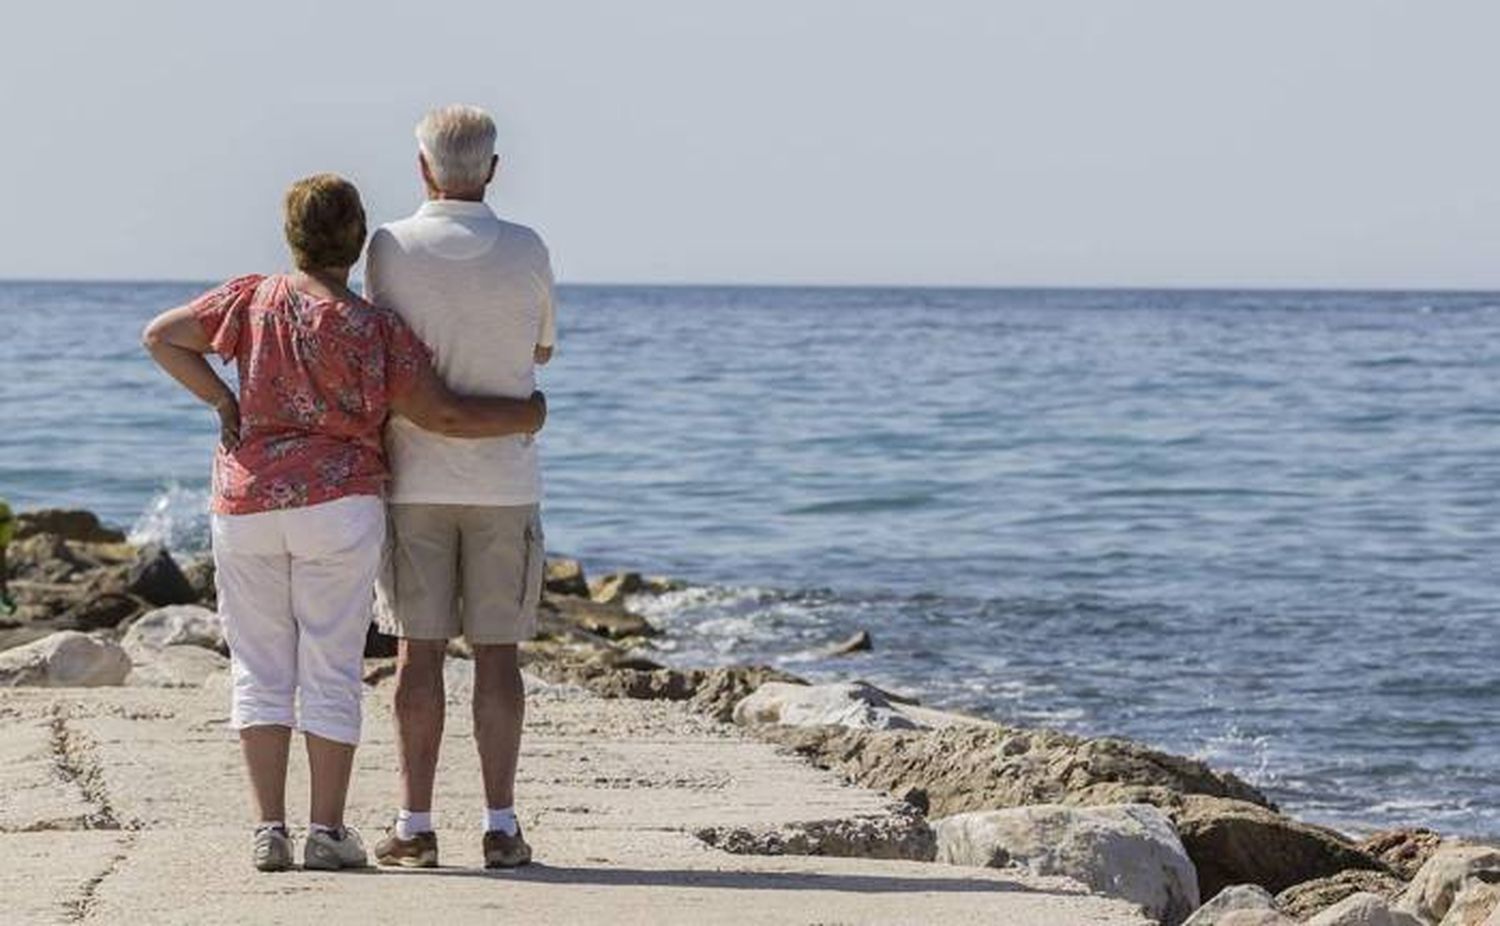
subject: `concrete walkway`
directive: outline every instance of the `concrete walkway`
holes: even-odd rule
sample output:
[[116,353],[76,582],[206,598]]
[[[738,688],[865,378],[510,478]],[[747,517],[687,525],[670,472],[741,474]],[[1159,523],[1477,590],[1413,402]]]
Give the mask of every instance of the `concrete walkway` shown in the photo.
[[[532,924],[637,923],[972,923],[1137,926],[1147,923],[1126,904],[1087,895],[1073,882],[925,863],[815,857],[751,857],[709,849],[691,834],[701,825],[776,824],[880,812],[884,797],[848,786],[765,744],[664,702],[608,701],[562,686],[536,686],[530,708],[518,805],[538,862],[516,872],[487,872],[478,867],[482,799],[467,713],[461,702],[451,706],[437,806],[444,868],[427,872],[255,873],[248,860],[248,803],[235,737],[226,727],[227,692],[221,678],[202,689],[2,690],[0,698],[0,920],[6,923],[443,923],[511,922]],[[386,686],[367,697],[366,739],[358,760],[349,818],[373,845],[394,809],[396,772]],[[291,816],[305,820],[305,762],[294,760]],[[450,694],[457,701],[467,694],[458,678]]]

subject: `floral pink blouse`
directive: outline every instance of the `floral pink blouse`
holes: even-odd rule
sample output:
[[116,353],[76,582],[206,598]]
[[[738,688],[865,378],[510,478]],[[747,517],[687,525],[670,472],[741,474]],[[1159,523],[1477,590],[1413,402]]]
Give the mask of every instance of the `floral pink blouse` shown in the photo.
[[241,424],[240,443],[232,452],[220,447],[214,464],[212,509],[217,513],[240,514],[313,505],[347,496],[382,494],[388,475],[381,435],[391,399],[411,388],[429,355],[414,333],[396,314],[363,302],[350,303],[313,298],[294,289],[288,277],[250,275],[233,279],[190,303],[215,352],[238,367]]

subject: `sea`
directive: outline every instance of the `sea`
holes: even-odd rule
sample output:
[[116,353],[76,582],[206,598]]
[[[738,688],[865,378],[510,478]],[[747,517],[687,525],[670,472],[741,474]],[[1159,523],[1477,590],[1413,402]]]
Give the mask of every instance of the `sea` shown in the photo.
[[[811,679],[860,678],[939,706],[1092,735],[1119,735],[1199,758],[1251,780],[1292,813],[1356,833],[1411,823],[1479,837],[1500,834],[1500,293],[563,286],[558,357],[541,374],[551,413],[543,438],[548,547],[581,558],[593,573],[624,567],[686,579],[690,588],[636,604],[670,631],[655,657],[677,665],[772,663]],[[203,549],[214,417],[152,366],[138,344],[144,322],[210,285],[205,283],[0,283],[0,493],[17,506],[86,506],[134,533],[188,552]],[[826,649],[861,629],[872,634],[872,651],[837,658]]]

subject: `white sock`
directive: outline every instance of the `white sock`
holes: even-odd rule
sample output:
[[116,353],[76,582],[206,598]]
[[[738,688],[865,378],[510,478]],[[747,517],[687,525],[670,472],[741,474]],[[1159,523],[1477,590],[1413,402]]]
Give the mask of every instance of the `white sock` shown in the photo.
[[309,829],[311,833],[325,833],[330,835],[337,839],[341,839],[343,834],[343,826],[332,826],[313,822],[309,822]]
[[431,832],[434,828],[431,811],[415,812],[403,808],[398,811],[396,822],[396,837],[402,840],[410,840],[420,833]]
[[284,821],[263,821],[255,827],[257,833],[262,830],[273,829],[279,829],[286,832],[286,826]]
[[518,821],[513,807],[506,807],[497,809],[487,808],[485,816],[486,820],[486,832],[495,831],[503,832],[510,836],[514,836],[518,831]]

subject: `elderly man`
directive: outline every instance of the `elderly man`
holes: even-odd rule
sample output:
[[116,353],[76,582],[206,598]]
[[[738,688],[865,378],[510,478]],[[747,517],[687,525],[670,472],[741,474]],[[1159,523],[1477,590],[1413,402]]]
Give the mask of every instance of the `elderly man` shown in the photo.
[[[529,436],[463,441],[444,438],[397,416],[388,426],[387,441],[394,478],[389,500],[391,542],[378,593],[377,613],[382,629],[400,638],[395,689],[395,718],[401,757],[402,803],[392,832],[376,849],[381,865],[430,868],[439,862],[431,805],[445,714],[443,663],[448,642],[462,633],[474,653],[473,717],[487,803],[483,850],[486,868],[525,865],[532,857],[514,811],[514,786],[524,712],[524,690],[518,664],[518,643],[533,636],[544,567],[537,447]],[[495,124],[482,109],[450,105],[427,114],[417,126],[418,162],[428,199],[412,216],[381,227],[370,240],[366,274],[368,299],[400,314],[432,352],[435,368],[451,388],[478,394],[527,398],[535,388],[535,364],[549,360],[554,340],[553,280],[547,249],[534,230],[498,219],[483,200],[497,167]]]

